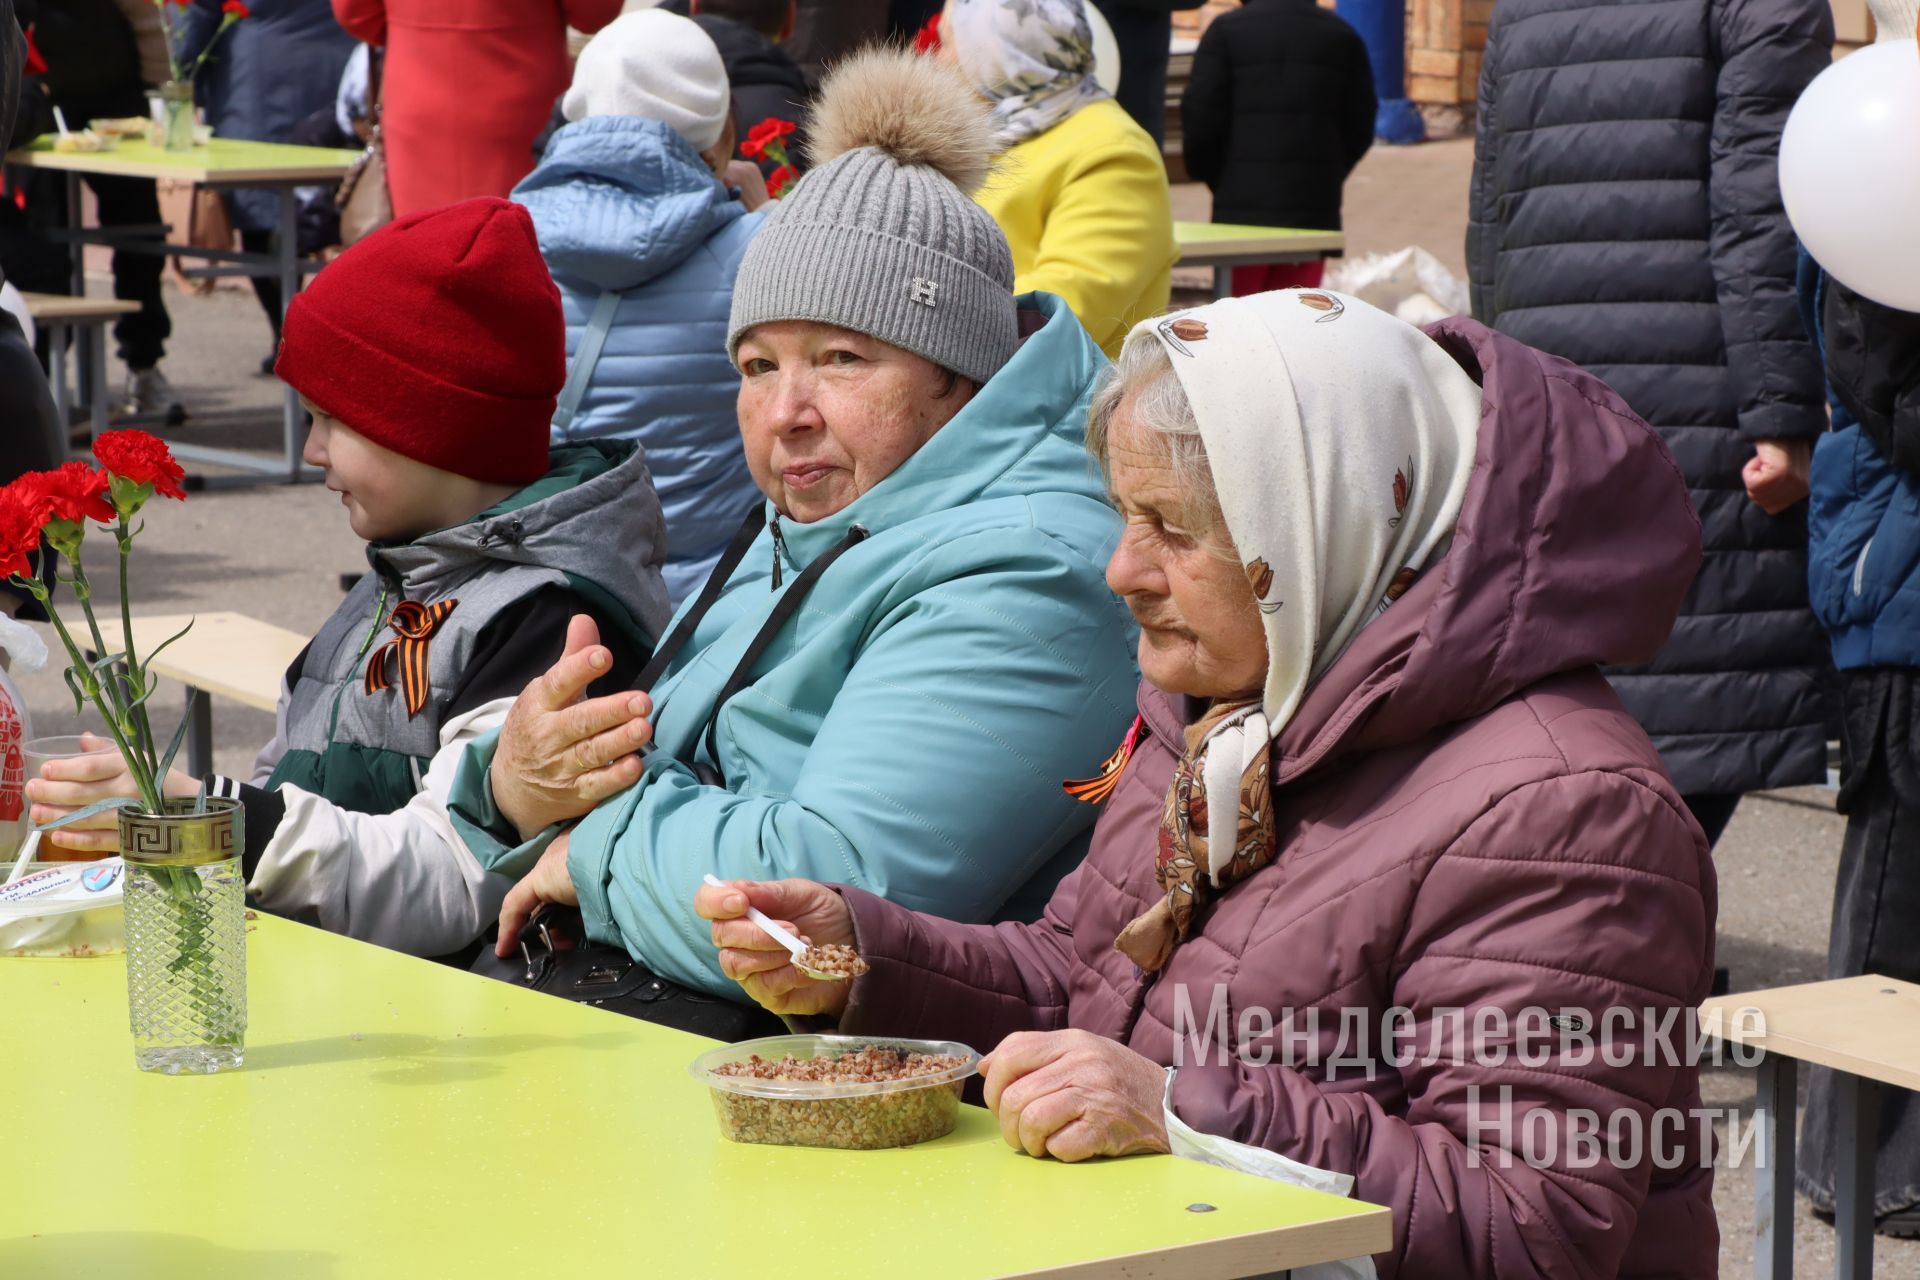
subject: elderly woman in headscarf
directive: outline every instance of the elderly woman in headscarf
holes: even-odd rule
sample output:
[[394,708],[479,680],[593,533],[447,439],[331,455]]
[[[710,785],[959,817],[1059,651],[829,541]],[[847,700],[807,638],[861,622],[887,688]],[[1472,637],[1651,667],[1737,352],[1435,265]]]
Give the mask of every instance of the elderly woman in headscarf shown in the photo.
[[1177,257],[1167,177],[1158,147],[1094,78],[1091,31],[1081,0],[948,0],[940,23],[941,47],[992,105],[1003,153],[977,198],[1003,229],[1012,248],[1017,291],[1042,290],[1061,296],[1100,346],[1112,355],[1133,323],[1164,311],[1170,299],[1170,270]]
[[[1706,845],[1646,737],[1608,689],[1597,664],[1641,658],[1663,642],[1699,560],[1700,533],[1679,472],[1657,436],[1596,378],[1460,318],[1423,332],[1334,292],[1284,291],[1217,304],[1136,327],[1091,411],[1089,439],[1127,528],[1107,575],[1141,624],[1139,717],[1086,798],[1105,800],[1091,852],[1033,925],[961,926],[842,885],[736,881],[698,894],[724,969],[769,1010],[850,1032],[952,1038],[986,1048],[984,1096],[1012,1147],[1065,1160],[1170,1150],[1329,1187],[1393,1209],[1393,1247],[1373,1259],[1381,1276],[1701,1276],[1716,1273],[1711,1144],[1685,1036],[1659,1032],[1708,992],[1717,899]],[[750,903],[820,943],[853,944],[871,969],[849,983],[814,982],[743,915]]]

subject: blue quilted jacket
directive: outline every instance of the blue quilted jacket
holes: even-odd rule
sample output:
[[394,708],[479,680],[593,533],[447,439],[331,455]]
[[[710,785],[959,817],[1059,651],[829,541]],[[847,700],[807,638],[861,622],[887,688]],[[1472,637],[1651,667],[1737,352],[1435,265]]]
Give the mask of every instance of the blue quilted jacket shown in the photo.
[[602,291],[622,293],[606,343],[574,419],[554,443],[609,437],[636,440],[644,447],[669,532],[664,579],[675,605],[696,592],[748,509],[764,499],[749,476],[740,441],[734,404],[739,380],[726,352],[726,329],[734,280],[742,256],[763,216],[746,213],[685,140],[662,122],[627,116],[603,116],[568,125],[553,136],[539,165],[512,193],[533,217],[542,251],[563,296],[571,361]]

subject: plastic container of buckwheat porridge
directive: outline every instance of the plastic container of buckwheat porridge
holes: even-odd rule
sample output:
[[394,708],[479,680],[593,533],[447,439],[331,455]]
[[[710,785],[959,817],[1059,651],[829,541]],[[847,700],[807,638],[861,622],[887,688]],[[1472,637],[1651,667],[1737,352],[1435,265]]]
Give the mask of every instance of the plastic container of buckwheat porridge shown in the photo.
[[829,1035],[792,1035],[764,1038],[716,1048],[692,1062],[690,1073],[709,1087],[722,1135],[735,1142],[860,1150],[907,1146],[942,1137],[954,1128],[963,1082],[977,1071],[981,1056],[969,1046],[953,1042]]

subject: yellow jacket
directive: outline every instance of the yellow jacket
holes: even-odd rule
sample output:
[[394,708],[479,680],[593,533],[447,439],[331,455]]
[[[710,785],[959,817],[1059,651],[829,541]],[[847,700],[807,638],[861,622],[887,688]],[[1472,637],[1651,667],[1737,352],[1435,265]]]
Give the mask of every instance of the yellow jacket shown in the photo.
[[996,220],[1011,244],[1017,291],[1044,290],[1062,296],[1096,342],[1112,357],[1134,322],[1166,310],[1170,299],[1170,271],[1176,256],[1168,182],[1159,152],[1150,138],[1115,101],[1108,99],[1088,104],[1046,132],[1019,143],[1002,156],[976,199]]

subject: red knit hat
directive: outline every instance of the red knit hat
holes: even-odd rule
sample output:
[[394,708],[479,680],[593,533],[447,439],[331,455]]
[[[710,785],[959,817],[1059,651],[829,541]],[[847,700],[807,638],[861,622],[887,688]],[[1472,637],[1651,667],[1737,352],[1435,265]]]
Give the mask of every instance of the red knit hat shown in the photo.
[[548,471],[550,425],[566,374],[565,327],[560,297],[543,259],[526,209],[502,198],[478,198],[397,219],[346,251],[296,294],[287,315],[275,373],[317,407],[368,439],[430,466],[492,484],[528,484]]

